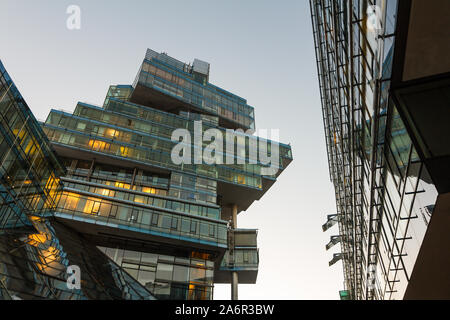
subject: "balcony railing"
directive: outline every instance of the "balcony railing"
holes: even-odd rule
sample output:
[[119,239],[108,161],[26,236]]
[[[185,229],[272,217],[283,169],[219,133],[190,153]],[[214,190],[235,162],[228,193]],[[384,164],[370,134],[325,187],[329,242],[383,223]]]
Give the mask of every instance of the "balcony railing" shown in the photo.
[[247,249],[234,249],[234,264],[230,263],[230,258],[229,251],[226,251],[223,259],[220,266],[220,270],[240,270],[253,269],[257,269],[259,264],[259,249],[257,248]]
[[116,228],[132,230],[139,232],[178,239],[185,241],[191,241],[215,246],[226,247],[227,243],[226,229],[227,225],[227,221],[214,221],[210,219],[179,214],[159,211],[123,203],[119,201],[111,201],[95,197],[90,197],[70,192],[64,192],[62,196],[57,209],[55,215],[63,218],[84,221],[91,223],[99,224]]

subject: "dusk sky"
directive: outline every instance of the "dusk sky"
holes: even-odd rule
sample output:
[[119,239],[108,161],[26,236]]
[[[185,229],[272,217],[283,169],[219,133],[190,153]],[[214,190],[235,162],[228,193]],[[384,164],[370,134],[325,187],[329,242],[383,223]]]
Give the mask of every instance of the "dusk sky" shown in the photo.
[[[191,62],[197,58],[211,63],[210,82],[246,99],[248,104],[255,107],[256,129],[280,129],[280,140],[292,146],[294,160],[264,197],[238,216],[238,228],[259,228],[258,239],[260,262],[257,284],[239,286],[239,299],[339,299],[338,291],[344,288],[341,262],[328,268],[328,262],[339,249],[339,245],[326,252],[325,245],[338,231],[336,226],[323,234],[321,227],[328,215],[336,212],[334,193],[329,176],[308,0],[276,1],[263,0],[219,1],[206,0],[184,1],[44,0],[36,1],[14,0],[0,0],[0,58],[38,120],[45,120],[51,108],[72,111],[79,100],[101,106],[110,84],[132,84],[148,48],[168,54],[184,62]],[[69,5],[78,5],[81,10],[81,30],[69,30],[66,26],[67,15],[66,10]],[[215,285],[214,299],[230,299],[230,285]]]

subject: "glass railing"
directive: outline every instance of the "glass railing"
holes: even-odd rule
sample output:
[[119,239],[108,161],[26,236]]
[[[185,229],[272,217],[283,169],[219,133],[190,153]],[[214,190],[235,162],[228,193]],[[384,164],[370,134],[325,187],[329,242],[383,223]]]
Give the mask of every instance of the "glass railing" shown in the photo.
[[[114,99],[111,98],[105,110],[84,104],[79,103],[74,112],[74,116],[82,117],[135,131],[153,135],[159,139],[164,138],[171,141],[172,134],[175,129],[185,128],[194,136],[194,124],[192,120],[188,120],[183,117],[141,106],[127,102]],[[63,115],[67,117],[71,114],[59,113],[53,110],[46,122],[57,125],[61,121],[65,127],[67,125],[76,126],[72,119],[62,119]],[[270,146],[270,140],[255,136],[236,132],[236,137],[247,140],[252,138],[252,144],[257,145],[263,143]],[[280,158],[285,158],[292,159],[291,147],[285,144],[279,143],[279,152]],[[202,132],[214,127],[203,121],[202,126]],[[245,159],[248,160],[248,148],[249,142],[246,142],[246,155]],[[225,136],[226,132],[224,128],[217,127]],[[202,147],[206,147],[210,143],[204,142]],[[133,117],[133,119],[126,118],[124,114]],[[233,158],[242,158],[236,157],[233,154]]]
[[86,196],[71,192],[64,191],[62,195],[56,210],[56,215],[65,218],[74,218],[75,216],[90,219],[96,223],[101,222],[125,229],[135,229],[141,232],[149,231],[158,235],[181,239],[188,241],[212,243],[219,246],[226,247],[227,241],[227,221],[212,221],[180,214],[164,212],[126,204],[116,201],[107,200],[96,197]]
[[[170,138],[160,136],[159,132],[153,134],[138,132],[120,127],[113,124],[105,124],[87,119],[81,118],[71,115],[65,114],[61,114],[59,123],[55,122],[59,119],[57,117],[53,117],[46,123],[63,128],[78,131],[83,133],[108,139],[113,139],[114,141],[128,143],[157,150],[162,152],[171,153],[174,147],[179,142],[175,142]],[[225,163],[227,157],[231,157],[233,163],[239,163],[240,160],[249,163],[249,158],[237,156],[233,153],[226,153],[226,143],[224,143],[223,150],[225,152],[217,152],[217,154],[222,160]],[[194,144],[186,144],[187,148],[196,150],[200,149]],[[202,145],[203,149],[210,144],[205,141]],[[247,146],[245,154],[249,154]],[[255,163],[255,165],[262,166],[261,164]]]
[[248,171],[262,168],[260,166],[248,164],[244,165],[208,165],[204,164],[196,165],[187,165],[185,164],[177,165],[172,162],[170,154],[142,147],[135,147],[129,144],[121,143],[111,139],[99,138],[76,132],[72,132],[66,129],[55,127],[47,124],[43,124],[44,130],[50,140],[56,143],[98,152],[132,160],[135,160],[163,168],[169,168],[199,175],[204,177],[247,186],[262,189],[262,179],[260,173],[250,174],[242,170],[242,167]]
[[163,196],[158,196],[123,188],[95,183],[89,182],[79,182],[74,179],[63,178],[65,187],[71,188],[101,196],[115,198],[129,201],[158,208],[172,210],[188,214],[206,217],[216,219],[220,219],[220,209],[216,206],[206,206],[199,203],[190,203],[186,201],[178,201],[171,197]]
[[258,268],[259,262],[259,251],[256,247],[251,249],[234,249],[234,264],[231,263],[230,255],[228,249],[225,253],[222,261],[219,269],[230,269],[241,268],[239,269],[252,268],[250,269]]
[[131,95],[134,89],[131,85],[111,85],[109,88],[104,104],[105,105],[107,104],[110,98],[116,98],[118,99],[127,101]]
[[233,230],[234,234],[234,243],[236,248],[239,247],[257,247],[257,232],[259,232],[255,229],[235,229]]

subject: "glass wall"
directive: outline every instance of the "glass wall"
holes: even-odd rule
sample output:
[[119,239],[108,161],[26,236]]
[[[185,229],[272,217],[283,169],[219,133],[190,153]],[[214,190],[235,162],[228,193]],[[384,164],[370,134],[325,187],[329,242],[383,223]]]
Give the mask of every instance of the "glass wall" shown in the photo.
[[179,257],[134,251],[102,247],[98,247],[108,256],[112,259],[127,272],[136,279],[159,299],[194,300],[212,300],[214,271],[214,262],[208,259],[208,254],[200,254],[193,252],[190,257]]
[[62,217],[69,218],[76,216],[89,219],[93,221],[102,221],[121,228],[134,228],[159,234],[174,238],[197,242],[202,241],[210,244],[214,246],[223,246],[227,244],[227,225],[226,221],[203,219],[200,217],[185,215],[180,213],[155,210],[126,200],[110,199],[98,196],[91,196],[68,191],[64,191],[58,206],[56,214]]
[[[162,112],[158,110],[122,101],[111,99],[105,110],[88,105],[79,103],[74,111],[74,115],[129,129],[135,131],[150,134],[159,139],[164,138],[171,140],[172,133],[175,129],[182,128],[187,129],[194,137],[194,124],[192,120],[188,120],[182,117]],[[245,141],[245,154],[238,156],[248,161],[249,157],[249,144],[259,145],[264,143],[270,146],[270,141],[265,139],[254,136],[241,134],[237,133],[239,137],[243,137]],[[59,118],[59,113],[68,116],[68,114],[62,113],[52,110],[46,123],[58,125],[69,125],[74,128],[75,123],[66,118],[63,119]],[[292,160],[291,146],[279,143],[279,147],[280,163],[284,163],[283,158]],[[202,132],[215,127],[204,122],[202,125]],[[119,131],[113,136],[120,137],[122,133]],[[225,138],[225,129],[219,128],[222,132]],[[209,143],[203,141],[203,147],[206,147]],[[50,119],[55,116],[57,119]],[[267,154],[270,155],[270,149]],[[225,145],[223,150],[226,151]]]
[[64,171],[50,149],[48,140],[0,61],[0,191],[0,228],[8,228],[29,223],[26,215],[39,215],[50,214],[56,205],[61,187],[59,177]]
[[[35,299],[54,299],[75,300],[98,299],[154,299],[150,292],[129,276],[97,249],[71,230],[66,228],[52,218],[61,194],[62,187],[59,177],[66,172],[53,153],[44,133],[0,61],[0,286],[0,299],[12,300]],[[80,289],[69,289],[67,267],[74,264],[79,267],[83,277]],[[93,285],[100,282],[102,286]]]
[[[379,1],[353,1],[349,7],[349,1],[310,0],[316,54],[330,174],[336,193],[337,212],[339,219],[339,232],[343,240],[341,244],[346,289],[353,299],[401,299],[404,293],[436,199],[437,193],[397,111],[395,104],[389,96],[396,30],[397,0]],[[376,27],[371,25],[370,15],[375,6],[380,10]]]
[[246,101],[212,85],[203,85],[191,78],[190,74],[174,69],[155,58],[149,60],[145,60],[142,65],[138,78],[138,84],[140,84],[163,92],[188,103],[212,113],[220,117],[225,118],[237,124],[244,129],[254,129],[254,108],[247,105]]
[[259,252],[257,248],[248,249],[238,248],[234,250],[234,263],[230,265],[230,258],[229,251],[226,251],[223,259],[221,263],[221,270],[225,270],[237,268],[240,270],[245,270],[245,268],[258,268],[259,262]]
[[97,195],[105,198],[118,199],[133,202],[157,209],[157,208],[216,219],[220,219],[220,208],[216,203],[216,181],[197,177],[172,173],[169,190],[169,179],[143,170],[133,169],[128,169],[106,165],[97,162],[72,159],[65,159],[68,175],[62,178],[66,189],[68,188]]
[[208,165],[204,164],[196,165],[190,165],[186,164],[178,165],[173,164],[170,153],[164,152],[141,146],[138,147],[132,144],[124,143],[114,139],[109,139],[92,136],[58,127],[55,127],[48,124],[44,124],[43,128],[49,139],[53,142],[61,144],[111,155],[122,158],[139,161],[148,164],[165,169],[169,168],[184,171],[202,176],[236,184],[240,184],[255,188],[262,189],[261,166],[250,164],[220,165]]
[[110,98],[114,98],[125,101],[128,101],[130,97],[133,90],[134,90],[132,86],[130,85],[114,85],[110,86],[104,102],[104,106],[108,104]]

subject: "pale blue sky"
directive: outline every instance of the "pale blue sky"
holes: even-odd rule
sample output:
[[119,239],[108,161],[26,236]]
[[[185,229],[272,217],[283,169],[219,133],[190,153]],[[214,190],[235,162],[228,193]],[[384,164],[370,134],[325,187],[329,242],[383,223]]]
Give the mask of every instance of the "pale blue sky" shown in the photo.
[[[164,52],[184,62],[190,62],[197,58],[211,63],[210,82],[245,98],[255,109],[256,127],[264,129],[280,128],[280,141],[292,144],[294,160],[266,195],[238,217],[238,227],[259,228],[260,267],[257,285],[239,285],[239,299],[336,299],[343,284],[341,263],[329,268],[328,262],[340,246],[326,252],[325,247],[330,235],[337,232],[336,227],[324,234],[320,229],[327,215],[335,212],[334,192],[329,178],[308,0],[283,1],[249,0],[244,1],[182,0],[177,1],[51,0],[0,0],[0,57],[36,117],[43,121],[51,108],[73,110],[78,100],[101,105],[109,84],[132,84],[147,47]],[[66,9],[71,3],[81,7],[81,30],[70,31],[66,27]],[[230,299],[229,285],[215,285],[215,299]]]

